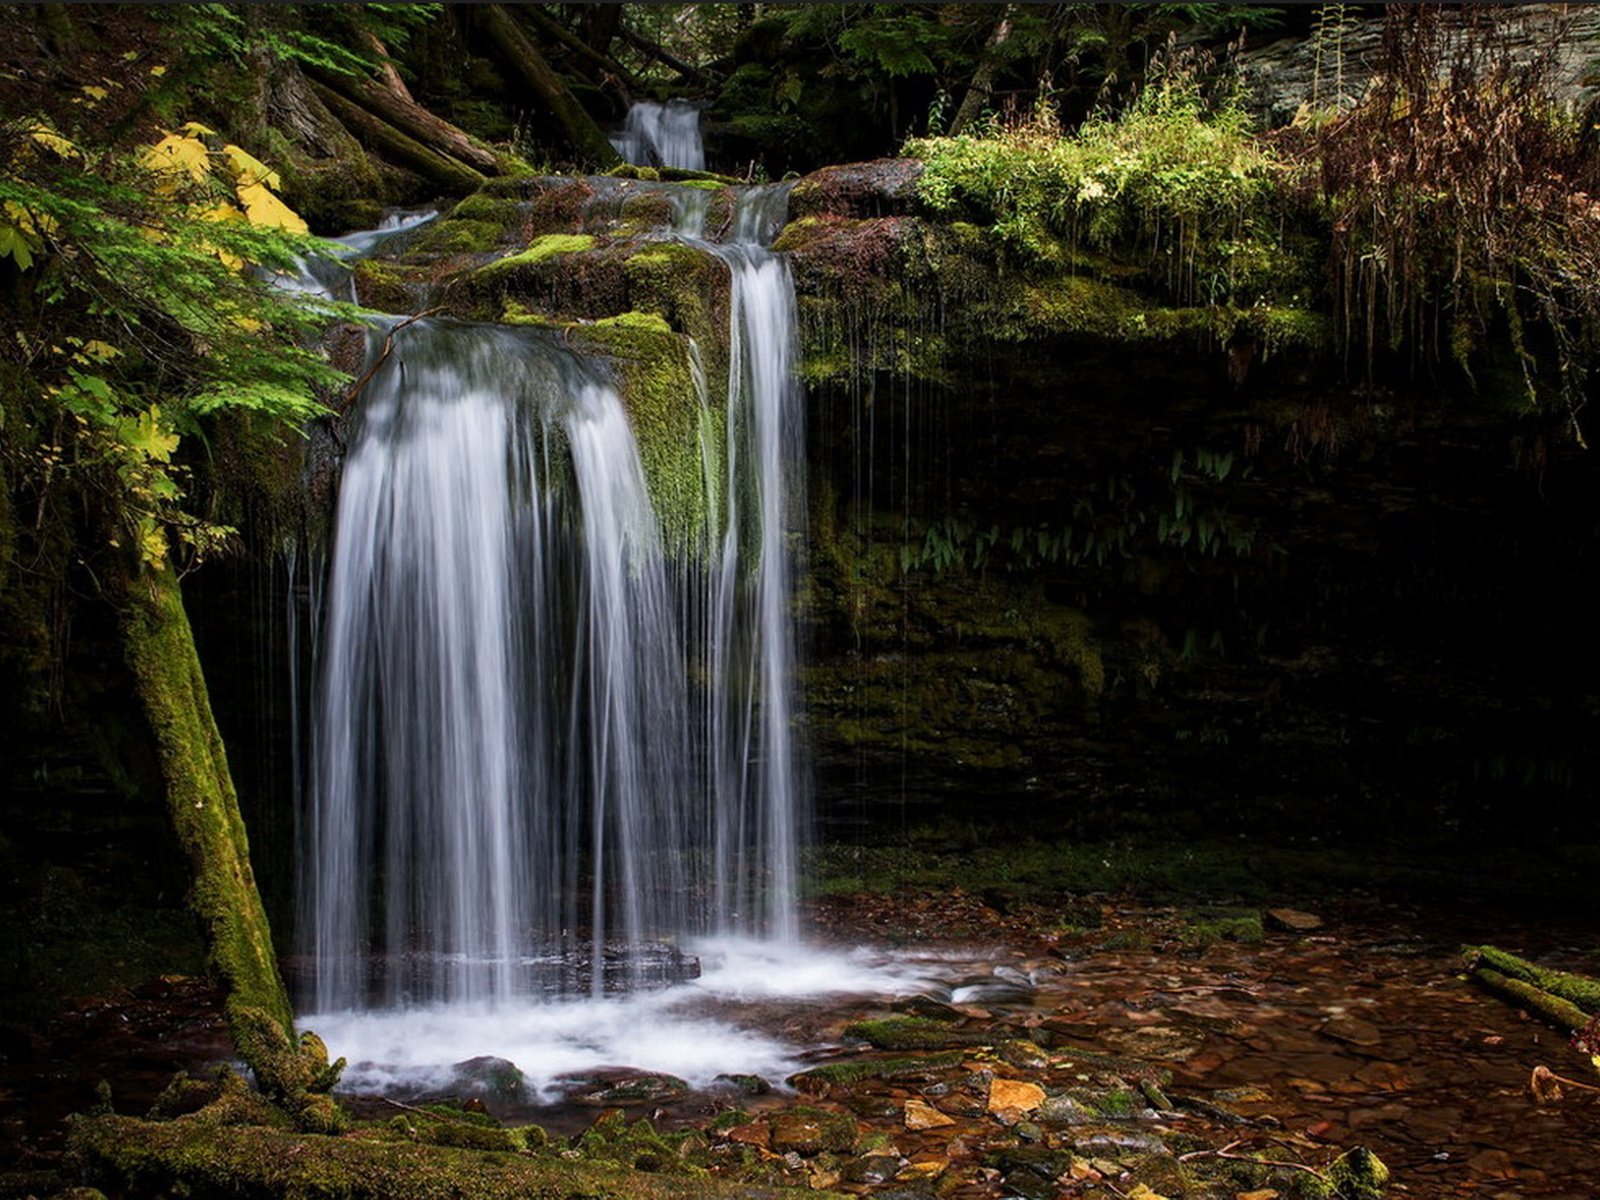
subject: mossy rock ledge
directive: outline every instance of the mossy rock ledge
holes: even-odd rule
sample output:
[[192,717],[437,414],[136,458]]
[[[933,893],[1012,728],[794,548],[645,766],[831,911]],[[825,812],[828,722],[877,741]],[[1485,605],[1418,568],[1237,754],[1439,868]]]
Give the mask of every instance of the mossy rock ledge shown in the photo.
[[290,1196],[311,1200],[499,1200],[507,1195],[537,1200],[685,1200],[719,1197],[776,1200],[789,1196],[826,1197],[827,1193],[654,1174],[524,1152],[495,1151],[417,1143],[388,1128],[365,1129],[342,1137],[296,1134],[259,1126],[219,1125],[199,1113],[169,1121],[147,1121],[121,1116],[73,1117],[69,1137],[70,1161],[86,1180],[128,1198],[184,1194],[234,1200]]

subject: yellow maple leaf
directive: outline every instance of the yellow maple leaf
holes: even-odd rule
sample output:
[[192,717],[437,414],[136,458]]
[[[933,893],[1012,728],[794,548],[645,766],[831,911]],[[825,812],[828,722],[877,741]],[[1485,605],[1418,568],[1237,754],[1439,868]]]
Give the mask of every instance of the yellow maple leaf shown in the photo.
[[237,183],[241,185],[260,183],[274,190],[281,188],[280,176],[276,172],[236,145],[229,144],[224,146],[223,152],[234,171]]
[[214,136],[216,131],[196,121],[190,121],[181,126],[182,130],[194,137],[209,136]]
[[163,65],[158,65],[150,68],[149,74],[154,77],[160,78],[166,73],[167,67]]
[[93,101],[97,102],[103,100],[109,94],[108,89],[97,85],[84,85],[80,90]]
[[210,176],[211,168],[208,148],[195,137],[177,133],[168,133],[162,140],[146,150],[143,156],[143,163],[150,170],[173,178],[186,173],[194,182],[202,182]]
[[276,228],[301,233],[309,233],[309,227],[303,219],[285,204],[262,183],[241,183],[236,187],[236,193],[245,210],[245,214],[250,223],[259,227]]

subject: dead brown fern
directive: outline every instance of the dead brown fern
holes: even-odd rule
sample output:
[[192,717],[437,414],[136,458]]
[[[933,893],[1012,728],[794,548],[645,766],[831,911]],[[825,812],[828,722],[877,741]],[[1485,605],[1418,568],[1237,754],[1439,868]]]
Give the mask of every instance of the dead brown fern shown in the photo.
[[1404,353],[1414,365],[1453,361],[1466,370],[1491,327],[1503,327],[1520,361],[1530,398],[1556,409],[1578,441],[1585,369],[1600,323],[1600,201],[1600,165],[1581,138],[1578,123],[1560,113],[1553,98],[1552,64],[1563,27],[1555,20],[1533,38],[1513,25],[1521,16],[1488,6],[1459,9],[1399,5],[1389,8],[1376,74],[1361,105],[1317,128],[1295,132],[1309,198],[1326,212],[1332,225],[1331,282],[1340,334],[1348,351],[1362,355],[1369,377],[1380,353]]

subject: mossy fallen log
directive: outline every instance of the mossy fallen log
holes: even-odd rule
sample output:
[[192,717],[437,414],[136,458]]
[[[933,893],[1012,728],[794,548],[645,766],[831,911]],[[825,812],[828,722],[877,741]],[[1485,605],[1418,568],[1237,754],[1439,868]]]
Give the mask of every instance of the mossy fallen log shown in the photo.
[[342,1137],[299,1135],[260,1126],[226,1126],[192,1118],[155,1122],[117,1116],[72,1118],[68,1151],[85,1179],[130,1198],[185,1194],[224,1200],[260,1200],[288,1196],[309,1200],[487,1200],[513,1196],[529,1200],[685,1200],[723,1197],[755,1200],[832,1194],[639,1172],[547,1156],[446,1147],[383,1138],[374,1131]]
[[463,163],[424,144],[392,124],[314,78],[311,82],[314,92],[329,111],[354,135],[372,150],[398,165],[414,171],[449,194],[462,195],[478,190],[487,179],[482,173]]
[[1600,980],[1566,972],[1547,969],[1491,945],[1483,945],[1468,948],[1466,955],[1471,966],[1492,970],[1504,976],[1527,983],[1540,991],[1568,1002],[1590,1015],[1600,1013]]
[[317,81],[374,115],[434,152],[484,174],[493,175],[499,173],[498,159],[493,150],[479,143],[464,131],[404,96],[371,80],[343,76],[331,71],[314,71]]
[[1472,972],[1472,977],[1486,988],[1512,1001],[1532,1014],[1569,1033],[1581,1028],[1587,1023],[1587,1015],[1574,1004],[1560,997],[1552,995],[1522,980],[1512,978],[1490,968],[1480,966]]

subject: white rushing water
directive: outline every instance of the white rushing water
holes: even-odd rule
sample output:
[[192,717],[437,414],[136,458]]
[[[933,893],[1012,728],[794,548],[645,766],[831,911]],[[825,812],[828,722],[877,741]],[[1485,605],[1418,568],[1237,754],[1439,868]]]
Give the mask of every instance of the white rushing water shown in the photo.
[[612,145],[625,161],[636,165],[701,170],[705,170],[705,159],[700,129],[699,109],[687,101],[673,100],[668,102],[638,101],[630,107],[622,130],[611,136]]
[[[343,468],[319,641],[300,919],[312,1025],[353,1062],[352,1086],[429,1079],[457,1060],[491,1054],[550,1075],[558,1064],[624,1063],[692,1078],[729,1071],[781,1076],[793,1069],[793,1049],[687,1009],[761,976],[767,988],[877,991],[886,985],[801,948],[796,898],[804,776],[795,728],[798,710],[792,600],[803,447],[793,288],[786,262],[766,247],[784,221],[786,186],[742,190],[726,245],[701,241],[707,195],[691,188],[674,197],[678,237],[723,260],[730,273],[726,444],[703,447],[713,513],[706,542],[688,561],[668,562],[625,407],[601,365],[576,355],[550,332],[426,319],[374,331],[371,370]],[[651,991],[694,974],[684,944],[708,933],[756,938],[718,949],[699,980]],[[703,373],[692,403],[708,404]]]
[[351,232],[328,240],[334,248],[328,255],[315,255],[298,259],[295,271],[274,273],[269,280],[274,287],[311,296],[354,303],[356,299],[354,277],[351,263],[374,253],[391,239],[425,225],[437,217],[437,211],[429,209],[412,212],[401,211],[387,215],[376,229]]
[[584,1000],[502,1006],[483,1004],[431,1004],[398,1009],[313,1014],[305,1019],[336,1051],[350,1059],[344,1086],[369,1090],[448,1090],[456,1078],[454,1065],[488,1054],[513,1062],[523,1071],[530,1101],[559,1099],[561,1075],[611,1064],[677,1076],[698,1089],[713,1085],[719,1075],[756,1074],[776,1084],[806,1065],[799,1048],[749,1027],[721,1009],[777,998],[790,1003],[831,997],[904,995],[935,987],[943,963],[866,951],[825,951],[778,947],[766,940],[728,938],[693,941],[688,948],[700,956],[705,968],[701,977],[678,987]]

